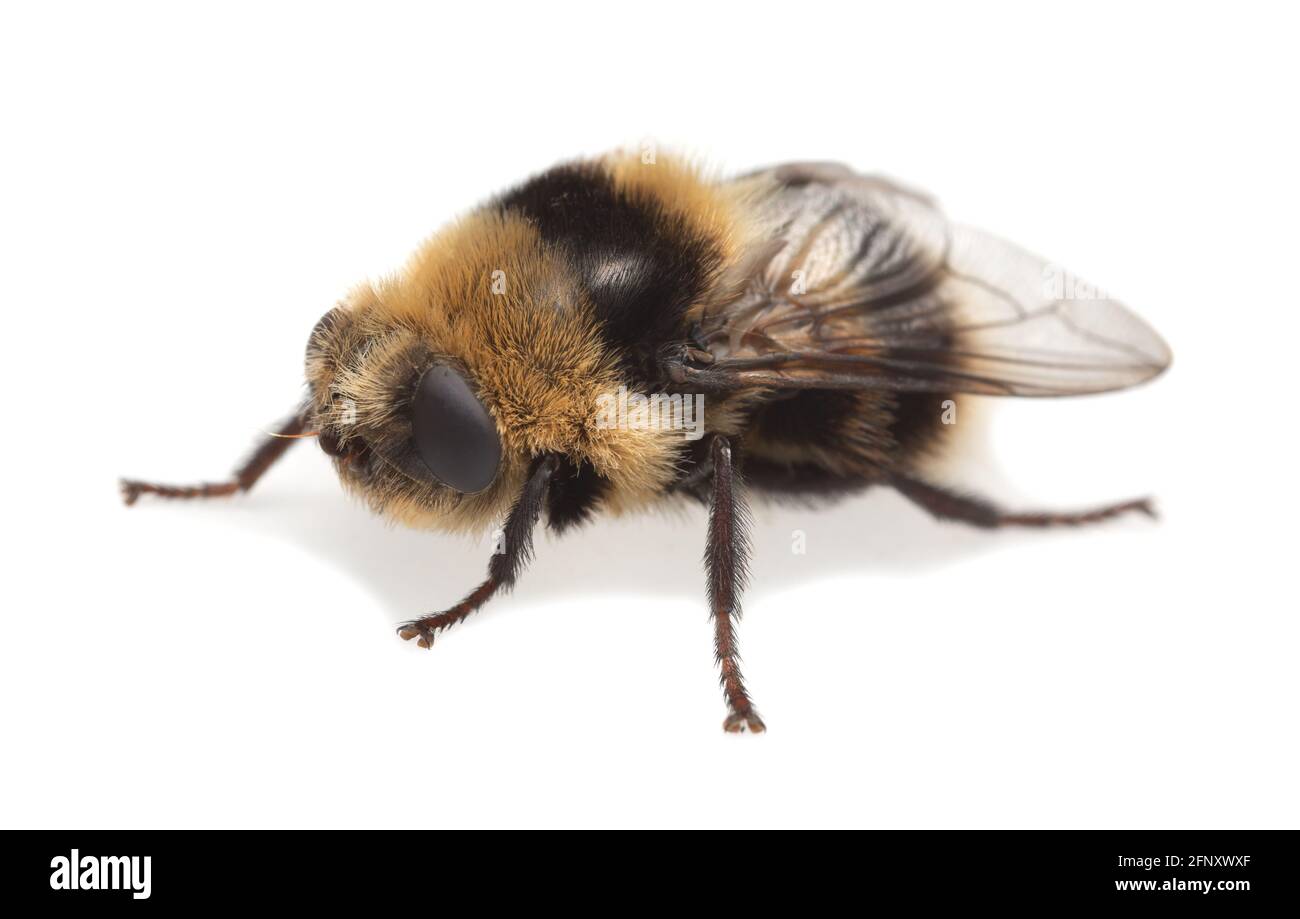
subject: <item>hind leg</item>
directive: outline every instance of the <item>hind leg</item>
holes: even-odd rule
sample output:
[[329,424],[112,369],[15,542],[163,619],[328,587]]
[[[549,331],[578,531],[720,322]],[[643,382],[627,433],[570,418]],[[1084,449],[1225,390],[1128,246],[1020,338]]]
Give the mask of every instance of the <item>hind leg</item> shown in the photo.
[[1128,501],[1080,512],[1065,513],[1059,512],[1008,513],[984,499],[959,494],[919,480],[895,474],[888,481],[896,490],[940,520],[955,520],[983,528],[997,528],[1007,526],[1038,527],[1075,526],[1103,521],[1130,512],[1140,512],[1152,518],[1156,515],[1149,498]]

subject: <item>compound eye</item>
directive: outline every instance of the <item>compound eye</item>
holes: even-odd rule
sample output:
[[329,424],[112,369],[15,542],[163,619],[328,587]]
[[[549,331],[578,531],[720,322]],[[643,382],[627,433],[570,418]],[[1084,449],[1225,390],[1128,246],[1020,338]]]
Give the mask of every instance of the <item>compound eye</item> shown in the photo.
[[322,450],[330,457],[336,458],[342,455],[342,451],[340,443],[337,437],[329,431],[322,431],[318,436],[317,441]]
[[414,443],[420,457],[437,480],[464,495],[480,492],[489,486],[495,478],[500,464],[501,446],[496,424],[469,384],[459,372],[444,364],[435,364],[425,372],[418,383],[413,403],[412,427]]

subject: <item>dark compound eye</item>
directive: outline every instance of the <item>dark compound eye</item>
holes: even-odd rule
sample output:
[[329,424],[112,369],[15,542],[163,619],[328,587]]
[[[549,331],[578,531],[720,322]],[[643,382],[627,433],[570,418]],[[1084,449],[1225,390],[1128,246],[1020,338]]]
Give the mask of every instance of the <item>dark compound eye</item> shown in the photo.
[[331,457],[339,457],[341,454],[341,446],[337,437],[329,431],[322,431],[318,436],[317,441],[322,450]]
[[413,440],[419,455],[429,470],[439,481],[461,493],[470,494],[485,490],[495,478],[501,460],[501,445],[495,423],[464,377],[453,368],[443,364],[435,364],[424,373],[417,386],[412,409]]

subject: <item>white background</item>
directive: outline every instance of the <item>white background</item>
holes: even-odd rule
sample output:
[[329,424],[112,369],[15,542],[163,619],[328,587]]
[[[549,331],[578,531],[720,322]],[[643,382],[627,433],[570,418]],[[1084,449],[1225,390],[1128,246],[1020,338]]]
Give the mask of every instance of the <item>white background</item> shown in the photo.
[[[1295,536],[1296,163],[1294,23],[1278,7],[1108,4],[669,4],[426,4],[421,12],[372,5],[31,5],[0,20],[5,536],[0,667],[0,826],[473,826],[1294,827],[1300,821]],[[600,522],[561,542],[545,538],[520,588],[425,652],[394,637],[395,622],[451,604],[480,579],[489,549],[457,538],[392,530],[343,497],[317,448],[301,445],[248,496],[210,504],[119,503],[117,475],[184,481],[219,478],[298,397],[309,328],[355,282],[396,268],[420,238],[490,194],[555,162],[648,138],[736,171],[791,159],[838,159],[933,190],[954,217],[1022,242],[1119,294],[1166,335],[1177,357],[1171,373],[1141,391],[1088,399],[999,405],[980,425],[966,479],[1017,506],[1071,507],[1153,492],[1164,514],[1079,532],[987,534],[935,523],[891,493],[870,494],[827,512],[761,509],[756,515],[754,577],[739,634],[751,688],[771,730],[763,737],[725,735],[702,587],[703,513]],[[807,532],[807,555],[790,553],[794,529]]]

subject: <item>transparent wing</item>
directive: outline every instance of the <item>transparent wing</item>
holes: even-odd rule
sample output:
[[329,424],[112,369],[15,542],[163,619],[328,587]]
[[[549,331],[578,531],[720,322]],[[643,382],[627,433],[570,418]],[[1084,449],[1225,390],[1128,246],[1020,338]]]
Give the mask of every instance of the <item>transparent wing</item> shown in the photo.
[[761,210],[773,242],[749,267],[736,295],[700,311],[698,339],[712,357],[712,364],[685,373],[721,385],[797,388],[875,388],[1029,396],[1059,396],[1115,390],[1138,384],[1160,373],[1171,362],[1169,348],[1147,324],[1109,296],[1050,263],[990,234],[949,223],[926,196],[879,178],[854,175],[845,168],[818,165],[785,167],[749,179],[774,185]]

